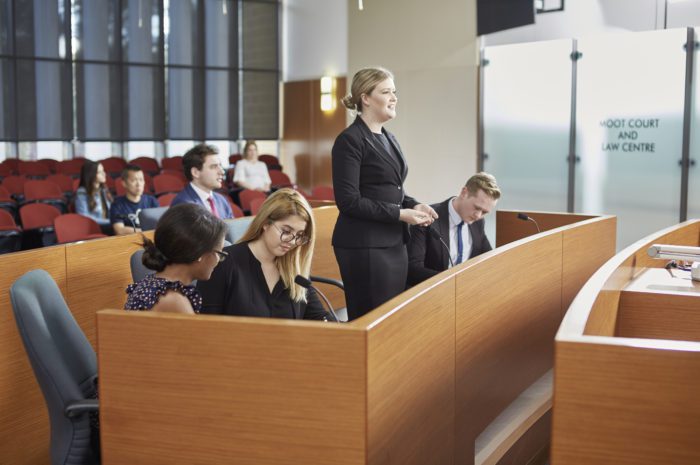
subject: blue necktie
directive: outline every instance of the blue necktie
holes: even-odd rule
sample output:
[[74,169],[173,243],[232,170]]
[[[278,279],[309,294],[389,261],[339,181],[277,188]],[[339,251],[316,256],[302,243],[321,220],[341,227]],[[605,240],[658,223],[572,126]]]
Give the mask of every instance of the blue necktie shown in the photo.
[[463,249],[462,228],[465,222],[461,221],[457,226],[457,244],[458,252],[455,264],[456,265],[461,263],[463,259]]

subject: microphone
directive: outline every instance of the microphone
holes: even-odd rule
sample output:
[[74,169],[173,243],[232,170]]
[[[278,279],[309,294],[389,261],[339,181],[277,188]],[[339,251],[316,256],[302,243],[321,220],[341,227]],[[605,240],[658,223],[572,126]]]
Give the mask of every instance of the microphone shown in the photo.
[[538,233],[542,232],[541,231],[540,228],[538,224],[534,219],[523,213],[518,213],[517,216],[518,219],[525,221],[531,221],[536,225]]
[[429,232],[434,238],[438,239],[447,252],[447,256],[450,264],[450,267],[454,267],[454,264],[451,258],[451,255],[449,247],[442,238],[438,230],[433,228],[433,224],[430,224],[428,227]]
[[137,228],[136,223],[138,222],[138,218],[137,216],[140,209],[139,209],[136,214],[131,213],[127,214],[122,214],[115,216],[119,219],[126,220],[128,220],[135,233],[137,232]]
[[311,281],[301,275],[297,275],[294,280],[295,283],[305,288],[306,290],[310,289],[314,290],[317,294],[321,296],[327,307],[330,313],[333,317],[337,323],[341,323],[334,311],[332,306],[327,298],[322,292],[312,285]]

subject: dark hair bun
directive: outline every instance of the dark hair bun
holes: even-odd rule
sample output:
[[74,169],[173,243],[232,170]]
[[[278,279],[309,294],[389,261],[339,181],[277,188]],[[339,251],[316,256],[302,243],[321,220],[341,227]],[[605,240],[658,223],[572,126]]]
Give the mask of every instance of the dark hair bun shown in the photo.
[[167,257],[155,246],[154,242],[144,237],[143,240],[143,244],[144,252],[142,256],[142,264],[149,269],[159,272],[163,270],[168,263]]

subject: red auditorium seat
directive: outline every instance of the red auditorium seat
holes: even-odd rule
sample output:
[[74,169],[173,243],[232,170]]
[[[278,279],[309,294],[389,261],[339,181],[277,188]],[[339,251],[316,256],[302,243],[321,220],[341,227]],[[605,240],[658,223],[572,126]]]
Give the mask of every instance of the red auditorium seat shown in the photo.
[[120,176],[123,170],[127,164],[125,160],[120,157],[113,156],[100,161],[104,169],[109,177],[116,178]]
[[102,234],[99,226],[95,221],[88,217],[78,214],[70,213],[58,216],[54,220],[54,226],[58,243],[65,243],[99,238],[108,236]]
[[263,192],[255,191],[256,190],[243,189],[239,194],[239,201],[240,199],[242,210],[250,212],[251,210],[251,201],[256,198],[262,198],[263,200],[267,197]]
[[50,203],[65,212],[67,209],[67,203],[64,198],[62,189],[58,185],[53,182],[45,180],[28,180],[24,186],[25,200],[27,202],[37,202]]
[[24,196],[24,186],[27,181],[26,177],[17,175],[14,175],[3,178],[2,182],[2,186],[17,200],[23,200]]
[[169,193],[177,193],[184,189],[185,185],[178,177],[167,174],[159,174],[161,175],[154,176],[153,179],[154,192],[156,196]]
[[75,178],[80,176],[80,172],[85,160],[84,158],[75,158],[75,159],[60,161],[58,164],[56,169],[58,173],[66,175]]
[[250,205],[250,209],[251,215],[257,215],[266,199],[264,198],[259,198],[259,197],[251,200]]
[[162,159],[161,162],[162,170],[171,170],[175,171],[182,172],[183,168],[182,161],[183,156],[173,156],[175,157],[170,157]]
[[174,193],[168,193],[158,197],[158,202],[160,207],[164,207],[168,206],[169,207],[171,205],[172,201],[176,196],[178,194]]
[[46,178],[50,174],[50,170],[48,166],[42,162],[36,161],[20,161],[18,165],[18,170],[19,174],[25,176],[29,178],[34,178],[39,179]]
[[269,170],[269,174],[271,179],[271,185],[278,188],[283,187],[294,187],[290,179],[286,174],[281,171],[272,169],[273,170]]
[[24,205],[20,208],[20,216],[24,230],[25,248],[33,248],[54,245],[56,244],[56,237],[53,224],[54,219],[62,214],[60,211],[52,205],[43,203],[32,203]]
[[73,184],[73,179],[70,177],[63,174],[52,174],[47,177],[46,180],[54,183],[58,185],[64,194],[71,193],[74,191]]
[[53,174],[57,172],[58,162],[59,164],[58,160],[50,159],[44,158],[46,159],[41,159],[37,160],[38,162],[43,164],[48,168],[50,173]]
[[312,189],[312,194],[308,197],[313,200],[326,200],[333,201],[335,200],[334,195],[334,191],[332,187],[328,186],[317,186]]
[[0,209],[0,253],[6,253],[18,251],[21,247],[22,237],[21,229],[17,225],[12,215],[6,211]]
[[129,161],[129,163],[140,167],[146,173],[153,176],[159,173],[160,169],[156,160],[153,158],[142,156]]
[[233,165],[242,159],[242,155],[239,153],[235,153],[237,154],[231,154],[229,157],[229,164]]

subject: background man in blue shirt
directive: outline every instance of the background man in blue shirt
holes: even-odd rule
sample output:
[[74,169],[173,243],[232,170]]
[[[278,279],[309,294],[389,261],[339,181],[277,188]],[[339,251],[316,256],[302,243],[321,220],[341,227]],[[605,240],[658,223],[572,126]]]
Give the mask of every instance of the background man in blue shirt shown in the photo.
[[138,216],[139,211],[146,208],[152,208],[159,207],[158,201],[151,195],[143,194],[145,186],[145,181],[143,172],[141,168],[135,165],[127,165],[121,175],[121,181],[126,191],[126,195],[117,197],[111,207],[110,214],[110,218],[114,231],[116,235],[123,235],[137,232],[141,232]]

